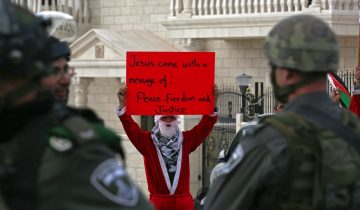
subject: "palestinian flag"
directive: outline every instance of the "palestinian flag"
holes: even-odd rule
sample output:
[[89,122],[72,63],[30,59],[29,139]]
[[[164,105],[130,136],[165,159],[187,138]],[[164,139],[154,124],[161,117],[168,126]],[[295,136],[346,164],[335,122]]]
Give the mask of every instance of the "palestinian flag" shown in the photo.
[[340,91],[341,96],[340,99],[341,106],[348,109],[350,104],[351,96],[350,92],[349,92],[347,87],[343,81],[337,74],[333,73],[328,73],[327,75],[329,82],[333,88],[337,87]]

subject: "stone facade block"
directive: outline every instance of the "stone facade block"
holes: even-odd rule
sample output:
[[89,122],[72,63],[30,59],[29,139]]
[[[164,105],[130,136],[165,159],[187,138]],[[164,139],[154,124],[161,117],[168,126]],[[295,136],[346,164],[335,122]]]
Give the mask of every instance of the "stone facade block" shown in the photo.
[[133,30],[134,29],[134,25],[132,24],[125,24],[127,25],[122,25],[122,30]]
[[218,51],[216,50],[221,49],[221,42],[223,41],[219,40],[207,40],[207,44],[206,45],[207,49],[215,51],[215,50]]
[[243,49],[238,49],[234,48],[236,49],[230,49],[230,57],[233,58],[237,58],[237,59],[241,58],[245,58],[245,50]]
[[240,59],[242,60],[238,60],[238,67],[251,67],[252,63],[252,60],[250,59]]
[[114,24],[115,22],[114,16],[106,16],[105,18],[104,16],[102,23],[106,25]]
[[95,101],[97,102],[101,102],[102,105],[104,102],[108,102],[109,100],[109,96],[107,95],[96,95]]
[[352,47],[353,48],[347,47],[346,48],[342,48],[340,49],[341,55],[342,57],[351,58],[353,57],[357,57],[357,53],[356,48]]
[[157,24],[145,24],[145,29],[144,27],[145,30],[154,31],[158,31],[158,29],[159,25]]
[[261,55],[261,50],[259,49],[245,49],[245,58],[259,58]]
[[346,61],[346,66],[345,64],[344,68],[349,69],[355,69],[357,66],[358,59],[354,57],[352,58],[347,58]]
[[130,167],[137,168],[143,168],[144,166],[143,158],[142,157],[139,152],[139,154],[129,154],[127,158],[128,162],[128,166]]
[[131,168],[127,167],[127,171],[130,177],[132,177],[133,180],[135,180],[136,176],[136,169],[135,168]]
[[252,46],[253,44],[251,40],[245,39],[242,39],[238,40],[238,48],[246,49],[249,48],[247,49],[251,49],[253,48]]
[[343,38],[345,39],[345,47],[358,47],[359,41],[357,38],[352,37]]
[[165,20],[166,20],[167,15],[165,14],[151,14],[150,17],[150,21],[154,23],[155,22],[159,22]]
[[215,55],[217,59],[221,59],[225,58],[230,57],[230,51],[228,49],[224,49],[222,50],[215,50],[217,51],[213,50],[208,50],[210,51],[214,51],[215,53]]
[[224,49],[230,49],[237,48],[238,44],[238,41],[236,40],[224,40],[226,41],[222,41],[221,44],[221,48]]
[[268,63],[265,59],[259,58],[253,58],[252,61],[252,66],[255,67],[268,67]]
[[128,23],[132,24],[139,23],[140,23],[140,16],[138,15],[130,15],[128,21]]
[[127,0],[116,0],[115,2],[115,6],[118,7],[127,5]]
[[252,48],[256,48],[254,49],[261,48],[262,49],[264,41],[264,39],[253,39],[255,40],[251,40],[252,44]]
[[[125,140],[127,139],[123,136],[121,136],[123,140],[123,144],[126,149],[126,153],[129,154],[139,154],[135,147],[133,145],[129,140]],[[119,123],[120,125],[120,122]]]
[[223,65],[221,66],[226,68],[230,67],[233,67],[237,65],[238,59],[234,58],[230,59],[231,58],[228,58],[223,60]]
[[96,0],[88,0],[90,10],[91,9],[101,8],[100,7],[100,1]]
[[115,24],[121,24],[128,23],[129,19],[129,17],[125,16],[119,16],[115,17],[115,21],[114,19]]
[[137,168],[136,171],[136,180],[140,182],[147,182],[146,177],[145,170],[142,166],[142,168]]
[[116,8],[109,8],[109,12],[108,15],[110,16],[114,16],[121,15],[121,10],[119,8],[115,7]]
[[121,12],[122,17],[123,16],[130,15],[130,7],[122,6],[124,7],[118,8]]
[[115,2],[117,1],[114,0],[103,0],[102,3],[102,7],[105,8],[103,7],[107,7],[111,8],[115,6]]
[[107,8],[101,8],[100,14],[102,18],[108,16],[109,16],[109,10],[111,9]]

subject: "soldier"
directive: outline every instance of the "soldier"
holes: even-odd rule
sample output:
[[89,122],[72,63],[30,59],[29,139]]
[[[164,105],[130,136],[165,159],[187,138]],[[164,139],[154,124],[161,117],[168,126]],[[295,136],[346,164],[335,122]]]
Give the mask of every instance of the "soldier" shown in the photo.
[[271,78],[276,98],[282,103],[287,103],[284,111],[265,119],[252,132],[248,132],[242,141],[237,146],[224,166],[221,173],[212,185],[205,203],[205,210],[224,209],[230,210],[237,209],[245,210],[250,209],[314,210],[319,209],[360,209],[360,158],[359,154],[360,122],[353,114],[346,110],[341,110],[336,104],[332,103],[327,93],[326,74],[337,70],[339,61],[339,47],[334,33],[325,22],[315,17],[308,15],[296,15],[285,19],[273,27],[266,39],[263,50],[271,65]]
[[1,0],[0,5],[0,124],[1,128],[0,161],[0,209],[26,210],[31,209],[79,210],[104,209],[153,209],[129,178],[122,162],[120,140],[117,135],[105,128],[100,124],[92,123],[79,116],[65,116],[61,121],[53,119],[53,94],[49,87],[55,88],[58,75],[53,73],[50,45],[46,31],[46,22],[37,18],[27,10],[13,5],[7,0]]

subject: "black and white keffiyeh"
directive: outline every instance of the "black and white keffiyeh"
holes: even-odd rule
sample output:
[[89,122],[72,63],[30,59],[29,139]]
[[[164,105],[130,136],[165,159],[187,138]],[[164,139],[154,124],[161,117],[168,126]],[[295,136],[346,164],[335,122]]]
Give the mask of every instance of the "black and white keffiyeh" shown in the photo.
[[155,144],[158,148],[163,158],[171,181],[172,181],[175,174],[177,165],[177,161],[182,142],[179,137],[181,131],[177,131],[175,135],[171,137],[167,137],[163,136],[160,132],[159,123],[156,123],[156,124],[152,130],[152,139]]

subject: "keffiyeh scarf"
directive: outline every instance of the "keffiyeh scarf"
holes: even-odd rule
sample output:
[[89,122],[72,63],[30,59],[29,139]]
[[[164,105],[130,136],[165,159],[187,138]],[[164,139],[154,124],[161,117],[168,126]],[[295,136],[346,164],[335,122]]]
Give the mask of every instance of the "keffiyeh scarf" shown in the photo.
[[172,182],[176,171],[177,161],[179,153],[182,143],[183,142],[179,140],[180,131],[176,132],[176,135],[175,135],[171,137],[165,137],[161,135],[159,125],[157,122],[156,124],[152,130],[152,139],[162,155],[171,181]]

